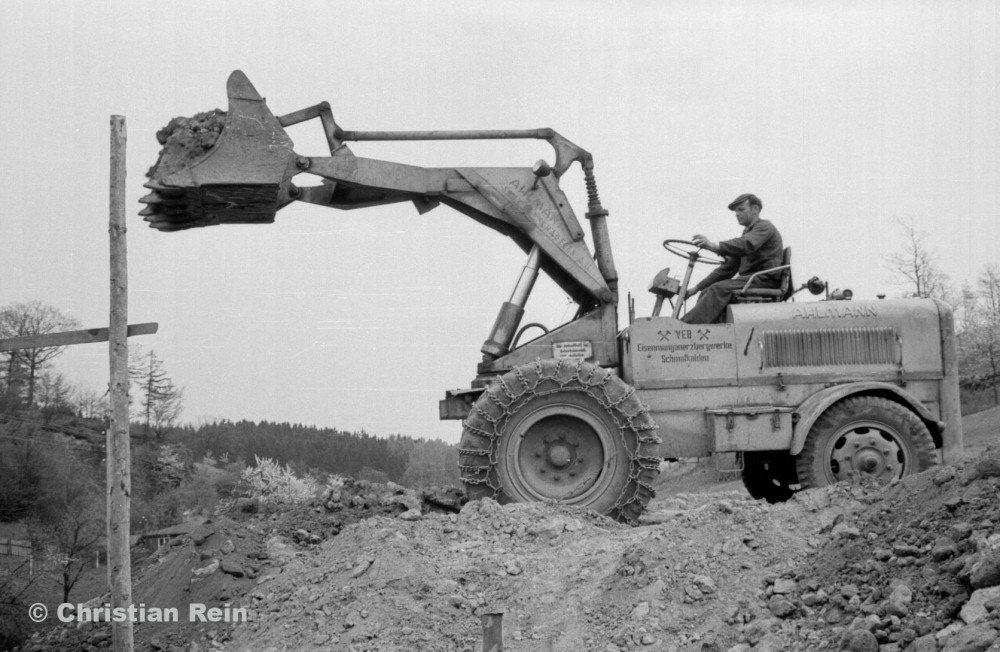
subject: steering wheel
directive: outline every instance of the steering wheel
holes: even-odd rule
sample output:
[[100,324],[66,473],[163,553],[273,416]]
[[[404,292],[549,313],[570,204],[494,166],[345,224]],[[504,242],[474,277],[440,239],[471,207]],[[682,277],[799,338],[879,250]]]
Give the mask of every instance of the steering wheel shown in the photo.
[[692,264],[697,263],[704,263],[710,265],[718,265],[725,261],[723,258],[701,247],[690,241],[679,240],[675,239],[668,239],[663,242],[663,246],[667,251],[687,260]]

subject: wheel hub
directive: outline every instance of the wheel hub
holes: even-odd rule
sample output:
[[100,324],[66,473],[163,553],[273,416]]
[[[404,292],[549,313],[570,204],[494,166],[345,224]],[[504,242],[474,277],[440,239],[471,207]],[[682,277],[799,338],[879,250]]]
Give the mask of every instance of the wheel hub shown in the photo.
[[611,479],[605,467],[610,463],[607,451],[613,450],[612,436],[592,412],[572,405],[554,404],[534,412],[523,421],[505,454],[509,476],[518,494],[533,500],[584,503],[595,493],[600,493]]
[[838,481],[859,474],[887,481],[902,477],[904,471],[903,454],[896,433],[888,428],[871,423],[849,425],[836,436],[831,458],[831,470]]
[[567,441],[561,439],[557,442],[549,446],[546,458],[549,464],[556,469],[563,469],[567,467],[572,463],[575,456],[574,451],[575,446]]

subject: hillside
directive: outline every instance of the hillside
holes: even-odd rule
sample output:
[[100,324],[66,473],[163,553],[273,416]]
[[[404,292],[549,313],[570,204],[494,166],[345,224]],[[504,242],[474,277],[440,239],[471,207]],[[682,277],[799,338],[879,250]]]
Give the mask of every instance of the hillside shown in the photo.
[[[504,649],[568,651],[676,650],[680,652],[806,650],[1000,650],[1000,517],[997,507],[1000,490],[1000,410],[968,417],[966,454],[961,459],[886,487],[846,484],[801,492],[785,505],[751,501],[735,483],[708,486],[704,468],[668,471],[639,527],[630,528],[581,510],[534,504],[501,506],[486,499],[460,508],[454,494],[412,492],[392,485],[349,483],[316,504],[297,509],[247,514],[235,511],[135,566],[136,598],[148,605],[185,607],[189,603],[246,608],[252,619],[243,625],[174,623],[136,627],[137,649],[202,650],[482,650],[482,614],[502,613]],[[77,650],[107,645],[106,627],[58,628],[23,649]]]

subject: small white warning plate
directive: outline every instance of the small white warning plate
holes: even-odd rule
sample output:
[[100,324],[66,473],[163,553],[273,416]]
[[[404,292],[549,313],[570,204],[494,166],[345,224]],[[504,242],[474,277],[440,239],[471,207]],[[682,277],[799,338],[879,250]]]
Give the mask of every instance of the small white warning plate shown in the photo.
[[556,359],[563,359],[573,361],[581,361],[589,359],[593,356],[591,341],[579,341],[577,342],[559,342],[553,343],[553,357]]

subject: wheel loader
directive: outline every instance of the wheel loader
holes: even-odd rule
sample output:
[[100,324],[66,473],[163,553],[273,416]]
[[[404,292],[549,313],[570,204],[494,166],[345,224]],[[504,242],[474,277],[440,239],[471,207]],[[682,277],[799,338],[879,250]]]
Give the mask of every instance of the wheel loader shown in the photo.
[[[718,261],[691,243],[670,239],[663,244],[686,264],[682,281],[662,270],[649,286],[656,302],[651,316],[636,316],[630,299],[626,327],[618,325],[619,292],[606,211],[600,200],[592,155],[551,129],[475,131],[349,131],[338,126],[327,102],[276,117],[244,74],[234,70],[228,81],[228,111],[202,115],[202,123],[173,141],[170,127],[159,135],[165,147],[151,172],[141,213],[152,228],[168,231],[235,223],[266,224],[294,200],[343,210],[410,201],[421,214],[443,204],[510,238],[525,252],[526,262],[481,348],[482,356],[469,387],[449,390],[439,404],[440,418],[464,420],[460,446],[461,476],[471,499],[490,497],[502,502],[545,501],[586,507],[624,522],[635,523],[654,492],[653,483],[663,460],[713,457],[730,460],[753,497],[774,502],[789,498],[796,490],[864,477],[890,482],[929,467],[960,451],[962,444],[953,317],[947,305],[930,299],[851,301],[845,292],[811,302],[794,302],[789,249],[780,268],[781,288],[762,292],[748,285],[727,309],[723,323],[692,325],[678,319],[694,266]],[[540,161],[531,166],[427,168],[355,156],[348,141],[540,139],[552,146],[555,162]],[[577,307],[574,318],[551,329],[533,324],[536,337],[522,342],[524,305],[540,273],[552,278]],[[297,154],[284,128],[318,118],[331,155],[311,158]],[[559,181],[573,164],[581,167],[586,187],[590,242]],[[802,286],[820,294],[826,285],[814,278]],[[659,314],[667,301],[672,314]]]

